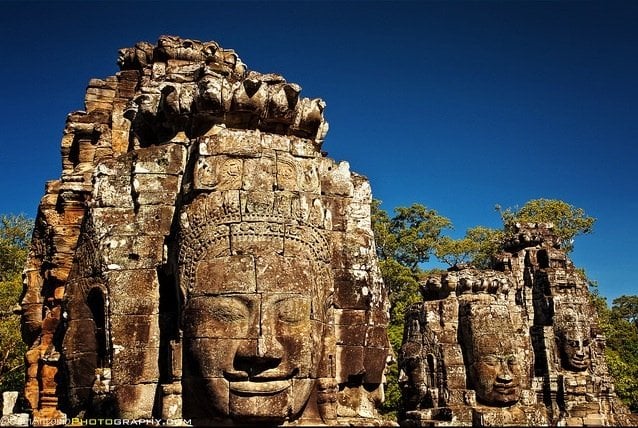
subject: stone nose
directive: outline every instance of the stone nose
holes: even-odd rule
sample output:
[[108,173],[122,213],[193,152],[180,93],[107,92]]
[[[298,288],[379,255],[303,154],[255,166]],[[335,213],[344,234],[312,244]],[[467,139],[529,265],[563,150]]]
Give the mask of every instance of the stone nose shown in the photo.
[[502,373],[497,376],[497,381],[504,384],[512,382],[513,379],[512,378],[511,374],[508,372],[504,373]]
[[284,354],[283,347],[275,337],[270,335],[260,335],[257,340],[256,344],[254,340],[246,340],[238,347],[233,360],[233,369],[247,373],[250,378],[268,370],[277,368],[281,364]]
[[497,382],[504,384],[507,384],[512,382],[513,380],[511,372],[507,363],[502,361],[500,366],[501,368],[496,378]]

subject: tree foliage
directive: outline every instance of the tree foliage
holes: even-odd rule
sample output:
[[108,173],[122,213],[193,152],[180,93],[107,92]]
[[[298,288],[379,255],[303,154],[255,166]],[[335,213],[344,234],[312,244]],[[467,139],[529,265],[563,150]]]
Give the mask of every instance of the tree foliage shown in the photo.
[[33,221],[27,218],[23,215],[3,215],[0,219],[0,281],[5,281],[9,280],[22,271],[25,262],[28,249],[28,243],[32,230]]
[[380,208],[380,201],[374,200],[372,208],[372,219],[377,249],[377,254],[381,260],[393,259],[412,270],[417,270],[420,263],[427,262],[434,253],[444,229],[451,228],[451,221],[447,218],[440,215],[436,211],[419,204],[414,204],[409,207],[395,207],[395,216],[390,218],[388,214]]
[[13,308],[18,302],[22,289],[22,281],[21,276],[23,267],[25,263],[28,249],[28,240],[31,233],[33,221],[22,215],[3,215],[0,219],[0,391],[13,390],[21,390],[24,382],[23,359],[26,350],[20,336],[20,321],[18,316],[13,313]]
[[451,266],[471,263],[474,267],[481,268],[486,268],[490,266],[492,258],[500,249],[503,238],[503,231],[482,226],[477,226],[467,230],[465,236],[461,239],[455,239],[445,236],[440,239],[436,248],[436,255],[438,259]]
[[521,208],[515,207],[511,207],[503,210],[498,204],[496,207],[500,214],[506,231],[516,223],[534,222],[535,223],[553,223],[555,233],[560,240],[562,249],[569,253],[573,250],[573,239],[578,235],[591,233],[596,219],[585,214],[583,208],[577,208],[561,200],[540,198],[528,201]]
[[628,318],[626,303],[638,301],[638,296],[622,296],[614,300],[611,308],[608,307],[605,299],[597,294],[592,292],[591,299],[597,310],[600,325],[606,339],[605,357],[610,373],[614,379],[616,392],[620,399],[626,403],[632,412],[638,412],[638,326]]
[[623,295],[613,300],[613,305],[612,307],[614,312],[618,317],[634,324],[635,327],[638,328],[638,296],[631,296]]

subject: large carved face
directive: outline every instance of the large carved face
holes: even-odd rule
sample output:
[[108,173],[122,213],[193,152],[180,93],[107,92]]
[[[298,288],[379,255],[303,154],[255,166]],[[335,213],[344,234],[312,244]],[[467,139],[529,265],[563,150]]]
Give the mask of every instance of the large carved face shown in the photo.
[[324,308],[320,281],[327,280],[318,263],[312,261],[311,255],[299,250],[297,254],[290,254],[286,257],[274,254],[249,254],[206,257],[198,262],[195,271],[195,283],[183,313],[184,345],[192,367],[183,367],[191,372],[189,376],[201,403],[213,409],[212,415],[250,420],[284,421],[299,413],[307,401],[312,389],[322,351]]
[[499,405],[509,405],[517,402],[520,396],[522,373],[520,363],[516,354],[507,352],[512,350],[502,349],[499,353],[495,347],[479,350],[475,356],[475,361],[471,366],[470,372],[473,385],[478,399],[486,404]]

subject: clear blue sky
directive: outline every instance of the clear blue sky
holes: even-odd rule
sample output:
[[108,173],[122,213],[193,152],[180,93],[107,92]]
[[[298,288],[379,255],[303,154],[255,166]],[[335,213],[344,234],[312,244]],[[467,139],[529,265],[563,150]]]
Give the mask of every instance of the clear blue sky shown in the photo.
[[452,236],[460,237],[471,225],[501,226],[493,205],[514,206],[539,197],[563,199],[598,218],[594,233],[577,239],[573,261],[600,282],[600,292],[610,300],[622,294],[638,294],[636,213],[638,209],[638,2],[292,2],[86,2],[0,2],[2,109],[0,117],[0,213],[23,213],[34,216],[46,180],[58,178],[61,170],[59,145],[67,112],[83,109],[83,94],[90,78],[116,74],[117,50],[143,40],[155,43],[161,33],[219,42],[223,47],[235,49],[249,68],[262,72],[277,72],[303,87],[302,96],[323,98],[327,103],[326,115],[331,128],[324,146],[331,158],[350,161],[352,169],[370,178],[374,194],[387,210],[419,202],[450,218],[456,224]]

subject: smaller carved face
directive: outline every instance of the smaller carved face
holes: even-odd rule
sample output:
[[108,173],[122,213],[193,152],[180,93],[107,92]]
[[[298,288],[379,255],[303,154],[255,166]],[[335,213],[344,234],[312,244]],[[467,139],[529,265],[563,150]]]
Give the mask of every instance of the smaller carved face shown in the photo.
[[591,360],[591,355],[590,342],[589,338],[580,331],[576,330],[577,331],[569,331],[564,333],[561,339],[561,351],[563,359],[563,364],[569,369],[576,371],[584,371],[590,366]]
[[424,364],[420,355],[406,355],[403,360],[403,366],[400,370],[399,379],[400,384],[418,387],[426,383]]
[[509,405],[515,403],[519,399],[521,388],[520,388],[522,373],[517,356],[512,354],[507,355],[490,353],[479,356],[477,360],[471,365],[471,372],[475,390],[479,400],[487,404],[500,405]]
[[590,341],[591,333],[589,324],[583,314],[582,308],[574,307],[567,307],[558,313],[556,322],[558,342],[563,368],[574,371],[584,371],[590,366],[591,360],[591,356]]

